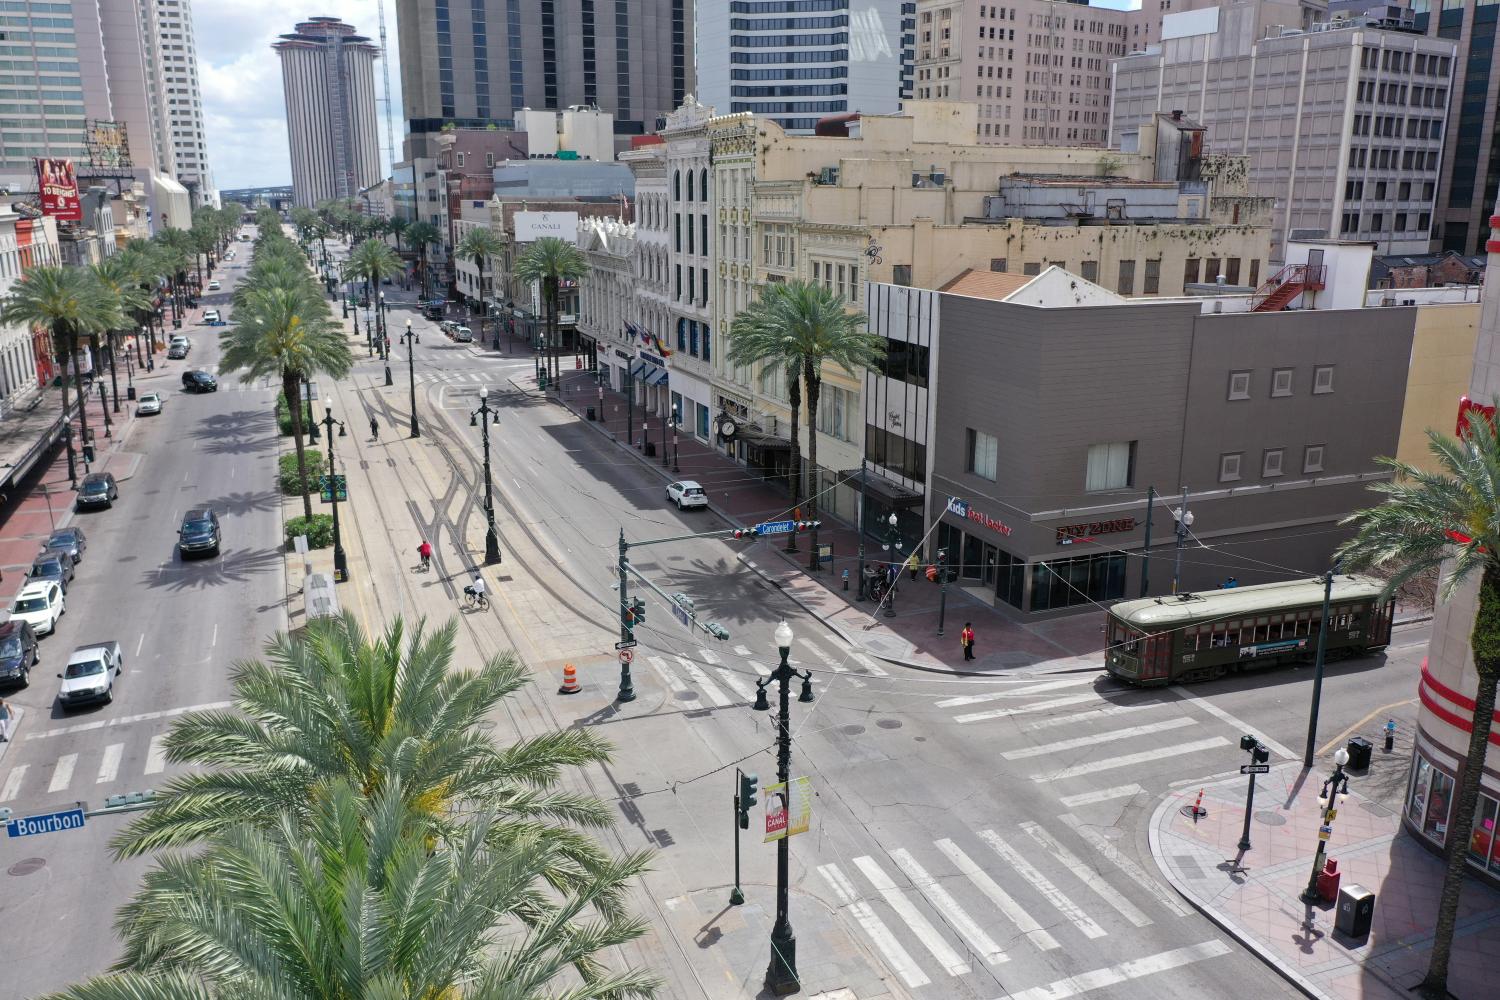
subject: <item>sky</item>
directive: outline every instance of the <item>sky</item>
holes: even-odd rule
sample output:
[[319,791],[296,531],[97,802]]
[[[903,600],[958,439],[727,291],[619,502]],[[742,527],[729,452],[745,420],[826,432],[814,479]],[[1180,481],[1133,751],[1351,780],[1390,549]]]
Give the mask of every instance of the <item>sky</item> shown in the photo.
[[[226,189],[290,184],[291,173],[279,57],[270,47],[282,33],[293,32],[296,23],[315,15],[339,17],[378,44],[378,19],[374,0],[253,0],[250,4],[218,0],[195,0],[193,11],[209,160],[217,188]],[[385,0],[393,121],[398,157],[403,134],[394,0]],[[384,103],[377,104],[383,161],[386,157]],[[381,64],[375,64],[377,98],[381,93]]]

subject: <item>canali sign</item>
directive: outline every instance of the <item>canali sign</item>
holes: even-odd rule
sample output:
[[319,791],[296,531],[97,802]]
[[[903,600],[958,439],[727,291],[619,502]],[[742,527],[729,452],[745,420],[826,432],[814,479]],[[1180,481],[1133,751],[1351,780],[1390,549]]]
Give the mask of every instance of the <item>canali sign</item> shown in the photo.
[[522,243],[533,242],[545,237],[554,237],[576,245],[577,240],[578,216],[577,212],[527,212],[523,211],[514,213],[513,222],[516,242]]

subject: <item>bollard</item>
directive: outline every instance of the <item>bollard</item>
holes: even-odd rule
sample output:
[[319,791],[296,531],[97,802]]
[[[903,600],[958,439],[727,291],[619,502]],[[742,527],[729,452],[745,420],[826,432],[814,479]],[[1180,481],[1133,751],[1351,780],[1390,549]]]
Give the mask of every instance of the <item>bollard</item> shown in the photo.
[[559,694],[572,694],[581,692],[581,688],[576,679],[576,670],[573,664],[569,663],[564,665],[563,676],[563,681],[558,691]]
[[1396,727],[1396,723],[1394,719],[1389,719],[1384,727],[1384,752],[1389,753],[1393,752]]
[[1204,789],[1200,788],[1196,799],[1193,805],[1181,808],[1182,814],[1193,818],[1195,822],[1199,819],[1207,815],[1207,810],[1201,805],[1204,794]]
[[847,592],[849,588],[849,571],[846,567],[842,573],[842,588],[844,592]]

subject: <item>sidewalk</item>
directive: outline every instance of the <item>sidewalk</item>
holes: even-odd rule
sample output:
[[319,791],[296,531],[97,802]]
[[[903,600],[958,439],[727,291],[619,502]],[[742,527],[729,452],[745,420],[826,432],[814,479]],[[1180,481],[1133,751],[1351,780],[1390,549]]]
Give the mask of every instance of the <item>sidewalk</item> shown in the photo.
[[[1287,763],[1259,777],[1250,833],[1252,848],[1239,857],[1247,778],[1239,777],[1203,784],[1206,815],[1195,821],[1185,813],[1199,793],[1197,783],[1167,797],[1153,815],[1148,833],[1152,855],[1169,882],[1196,907],[1308,995],[1329,1000],[1399,1000],[1426,974],[1443,870],[1442,860],[1421,846],[1403,829],[1399,810],[1404,781],[1379,779],[1383,769],[1399,779],[1411,757],[1409,752],[1384,755],[1378,746],[1369,776],[1351,772],[1350,795],[1333,820],[1328,856],[1337,860],[1344,888],[1356,884],[1376,894],[1372,933],[1357,941],[1334,929],[1335,905],[1308,906],[1298,898],[1311,872],[1320,819],[1317,797],[1333,765],[1323,759],[1307,774],[1298,762]],[[1472,880],[1463,888],[1450,971],[1449,992],[1462,1000],[1494,995],[1495,958],[1500,952],[1500,893]],[[1361,786],[1387,788],[1390,807],[1362,793]]]

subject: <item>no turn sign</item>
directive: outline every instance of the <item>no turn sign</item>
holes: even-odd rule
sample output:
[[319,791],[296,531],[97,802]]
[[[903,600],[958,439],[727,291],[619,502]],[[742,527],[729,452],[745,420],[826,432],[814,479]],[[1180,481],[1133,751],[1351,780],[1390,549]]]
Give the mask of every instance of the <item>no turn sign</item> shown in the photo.
[[628,663],[632,662],[633,656],[632,650],[628,649],[619,650],[619,658],[621,663]]

